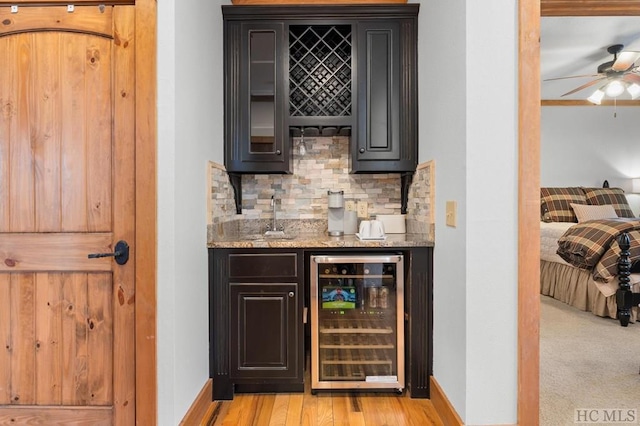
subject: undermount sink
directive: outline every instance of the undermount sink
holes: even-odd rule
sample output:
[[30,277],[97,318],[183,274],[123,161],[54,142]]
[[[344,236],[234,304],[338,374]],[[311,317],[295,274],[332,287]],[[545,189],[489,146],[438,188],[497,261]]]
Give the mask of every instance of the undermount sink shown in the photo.
[[282,231],[272,230],[268,230],[270,231],[266,231],[264,234],[265,237],[278,238],[284,238],[286,234]]
[[263,234],[258,234],[246,235],[245,239],[253,241],[261,241],[282,240],[290,240],[295,238],[295,235],[285,233],[281,231],[268,231]]

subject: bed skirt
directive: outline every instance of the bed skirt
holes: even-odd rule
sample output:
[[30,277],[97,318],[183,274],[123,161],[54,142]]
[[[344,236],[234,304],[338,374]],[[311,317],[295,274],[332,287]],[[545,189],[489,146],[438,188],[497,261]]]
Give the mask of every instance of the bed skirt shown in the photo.
[[[582,310],[587,311],[602,317],[617,318],[617,307],[615,294],[607,297],[596,286],[589,271],[564,264],[541,260],[540,279],[540,288],[541,294],[546,295]],[[637,308],[632,308],[631,321],[637,321]],[[638,285],[634,285],[633,291],[638,291]]]

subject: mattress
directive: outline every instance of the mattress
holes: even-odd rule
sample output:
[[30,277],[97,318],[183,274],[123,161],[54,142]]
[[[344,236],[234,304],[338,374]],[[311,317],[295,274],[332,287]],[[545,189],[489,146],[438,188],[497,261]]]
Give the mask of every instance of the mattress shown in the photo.
[[[577,268],[569,264],[556,254],[558,238],[574,223],[568,222],[554,222],[548,223],[540,222],[541,256],[541,294],[549,296],[582,310],[588,311],[600,316],[616,318],[617,314],[615,295],[619,282],[615,279],[607,283],[596,282],[592,277],[590,271]],[[640,274],[631,274],[630,279],[633,292],[640,292]],[[633,308],[632,321],[637,319],[637,308]]]

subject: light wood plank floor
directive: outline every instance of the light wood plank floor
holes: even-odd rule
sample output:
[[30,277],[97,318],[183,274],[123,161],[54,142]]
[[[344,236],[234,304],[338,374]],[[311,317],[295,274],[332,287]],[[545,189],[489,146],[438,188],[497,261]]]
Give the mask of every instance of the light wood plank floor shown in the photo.
[[432,425],[437,426],[443,425],[429,399],[411,399],[407,392],[401,396],[391,393],[333,392],[319,392],[313,396],[308,389],[304,393],[258,394],[236,394],[232,401],[213,401],[201,425],[214,426],[243,426],[247,425],[266,426],[280,425],[287,426],[314,425],[331,426],[346,425],[362,426],[403,425],[428,426]]

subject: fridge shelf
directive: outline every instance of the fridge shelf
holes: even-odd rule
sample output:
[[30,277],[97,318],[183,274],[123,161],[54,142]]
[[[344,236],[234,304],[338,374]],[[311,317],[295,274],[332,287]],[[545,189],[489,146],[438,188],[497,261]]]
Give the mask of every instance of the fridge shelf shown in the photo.
[[326,345],[320,344],[320,349],[336,349],[340,350],[351,349],[395,349],[395,345],[392,343],[387,344],[369,344],[365,345],[361,344],[352,344],[354,345],[346,344],[328,344]]
[[327,351],[322,351],[321,362],[322,380],[363,380],[368,376],[388,376],[392,375],[393,369],[393,361],[382,354],[377,354],[375,350],[366,354],[362,353]]
[[350,372],[347,374],[343,375],[337,372],[333,374],[325,374],[325,380],[332,381],[363,381],[365,377],[363,371],[358,371],[356,372]]
[[385,279],[390,280],[394,279],[394,275],[385,275],[355,274],[319,274],[319,278],[324,279],[348,278],[363,279]]
[[334,320],[326,321],[319,326],[318,330],[320,334],[392,334],[393,330],[388,324],[376,324],[376,321],[356,321],[349,319],[345,320]]
[[358,350],[363,349],[395,349],[395,342],[391,339],[389,335],[382,335],[380,334],[372,336],[361,334],[352,335],[338,334],[324,334],[320,340],[319,349],[354,349]]
[[[387,343],[384,336],[371,336],[374,341],[366,345],[367,336],[356,336],[352,337],[341,335],[323,336],[323,341],[328,340],[328,344],[323,343],[319,344],[319,359],[322,380],[364,380],[369,376],[391,376],[394,370],[395,347],[394,343]],[[348,344],[348,342],[361,343],[359,344]]]
[[361,381],[365,380],[365,374],[362,368],[356,365],[349,365],[341,366],[331,365],[324,369],[323,379],[333,381]]
[[336,360],[323,360],[322,363],[324,365],[379,365],[385,365],[390,368],[392,364],[392,361],[388,359],[384,360],[370,360],[352,359],[348,360],[342,359],[338,359]]
[[334,349],[332,350],[326,350],[322,351],[321,362],[324,363],[351,363],[355,362],[375,364],[393,364],[389,353],[386,349],[364,351],[354,350],[345,351]]

